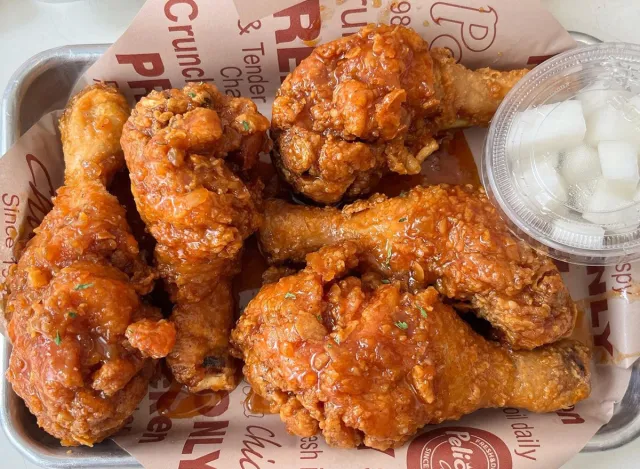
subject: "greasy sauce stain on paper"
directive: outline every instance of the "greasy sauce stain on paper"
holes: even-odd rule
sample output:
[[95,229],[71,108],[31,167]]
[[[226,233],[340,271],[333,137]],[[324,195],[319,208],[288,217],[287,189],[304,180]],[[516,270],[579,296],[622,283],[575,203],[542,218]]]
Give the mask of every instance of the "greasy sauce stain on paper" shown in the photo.
[[157,402],[157,408],[158,414],[172,419],[186,419],[210,414],[228,393],[222,392],[205,391],[195,394],[191,393],[179,383],[173,380],[168,390],[161,395]]

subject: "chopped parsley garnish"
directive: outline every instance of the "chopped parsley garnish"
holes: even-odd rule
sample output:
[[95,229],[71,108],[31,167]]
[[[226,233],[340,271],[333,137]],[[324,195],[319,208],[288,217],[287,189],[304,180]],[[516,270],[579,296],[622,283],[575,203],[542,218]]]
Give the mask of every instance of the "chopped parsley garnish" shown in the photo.
[[390,263],[392,255],[392,249],[390,245],[388,246],[387,247],[387,256],[385,261],[385,265],[390,266]]
[[77,317],[77,313],[73,311],[69,311],[71,312],[68,312],[68,316],[71,318],[73,318]]
[[321,315],[317,315],[316,317],[319,322],[323,322],[322,316]]
[[407,221],[407,217],[403,217],[399,219],[399,222],[405,222]]
[[62,340],[60,336],[59,331],[56,332],[56,336],[54,340],[54,341],[58,346],[61,345]]
[[399,328],[403,330],[407,330],[408,329],[408,325],[407,323],[402,321],[399,321],[394,324]]
[[327,343],[327,348],[330,348],[328,349],[332,348],[332,344],[331,343]]
[[243,128],[245,131],[249,131],[250,129],[250,124],[246,121],[243,120],[242,123]]
[[189,92],[188,95],[189,96],[192,98],[195,98],[196,97],[196,93],[192,92]]
[[401,191],[399,195],[399,197],[406,197],[408,193],[405,191]]
[[92,283],[86,283],[82,284],[79,284],[74,287],[75,292],[76,291],[83,290],[88,288],[93,287],[94,284]]
[[285,300],[286,299],[296,299],[296,295],[292,293],[288,292],[284,295]]
[[420,313],[422,317],[427,318],[427,313],[424,308],[420,307],[419,306]]
[[334,339],[335,343],[339,345],[340,344],[340,340],[339,337],[335,336],[337,337],[334,337]]
[[382,279],[381,282],[384,284],[390,284],[390,280],[386,279]]

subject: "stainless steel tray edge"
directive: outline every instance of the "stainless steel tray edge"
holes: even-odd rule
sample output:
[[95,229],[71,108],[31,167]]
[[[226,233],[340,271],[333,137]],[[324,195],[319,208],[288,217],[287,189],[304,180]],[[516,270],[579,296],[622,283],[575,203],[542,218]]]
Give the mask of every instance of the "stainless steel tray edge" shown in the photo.
[[[76,69],[80,70],[84,69],[97,60],[108,48],[110,44],[97,44],[93,45],[75,45],[58,47],[44,51],[33,56],[19,67],[11,77],[7,86],[4,91],[0,107],[2,118],[0,125],[0,155],[4,154],[19,137],[31,125],[26,125],[20,114],[19,110],[27,96],[28,89],[48,71],[54,70],[62,65],[71,63],[77,65]],[[61,99],[60,93],[57,97],[55,94],[50,95],[52,101],[40,115],[57,108],[52,103]],[[71,78],[78,79],[79,75]]]
[[[108,45],[76,45],[60,47],[39,53],[27,61],[14,73],[5,90],[0,105],[0,155],[5,153],[18,138],[23,133],[45,113],[63,107],[76,80],[86,68],[104,53]],[[35,419],[30,415],[22,402],[11,390],[3,375],[0,379],[0,423],[9,440],[29,461],[46,468],[141,468],[136,460],[110,441],[97,445],[93,448],[72,448],[70,453],[35,425]],[[630,384],[621,403],[616,404],[612,420],[599,431],[582,451],[588,452],[610,450],[621,446],[640,436],[640,363],[635,363]],[[4,338],[0,337],[0,369],[4,372],[8,366],[10,346]],[[570,33],[579,44],[591,44],[601,42],[597,38],[581,33]],[[57,91],[43,97],[33,96],[29,93],[34,86],[43,89],[47,87]],[[51,83],[51,79],[60,81],[58,88]],[[30,101],[37,111],[31,113]],[[25,425],[25,420],[29,420],[31,425]]]
[[629,385],[621,402],[615,404],[612,419],[597,432],[582,450],[582,452],[596,452],[616,449],[634,440],[640,436],[640,361],[636,361],[633,367]]
[[[54,48],[35,55],[21,66],[12,76],[4,92],[0,106],[0,155],[5,153],[18,138],[45,113],[63,107],[75,82],[86,68],[94,62],[105,52],[109,44],[96,45],[77,45]],[[32,463],[49,468],[141,468],[136,460],[110,440],[91,448],[62,448],[57,441],[40,430],[19,397],[13,393],[3,375],[0,379],[0,424],[9,441]],[[0,369],[4,372],[8,367],[11,346],[5,338],[0,337]]]

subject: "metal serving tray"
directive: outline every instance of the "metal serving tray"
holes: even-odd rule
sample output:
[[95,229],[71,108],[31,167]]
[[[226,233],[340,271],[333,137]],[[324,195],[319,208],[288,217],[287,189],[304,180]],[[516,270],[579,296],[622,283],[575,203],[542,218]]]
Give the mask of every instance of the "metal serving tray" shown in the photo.
[[[63,108],[76,81],[87,67],[99,58],[109,45],[76,45],[57,48],[40,53],[29,60],[13,75],[2,97],[0,131],[0,155],[5,153],[13,143],[43,115],[52,110]],[[4,377],[4,373],[8,366],[10,346],[4,338],[0,337],[0,418],[3,430],[14,446],[31,462],[47,468],[116,468],[140,469],[138,462],[110,440],[90,448],[82,447],[72,448],[71,452],[60,446],[58,441],[40,429],[20,398],[15,395]],[[601,429],[586,446],[583,451],[601,451],[619,447],[636,438],[640,433],[640,363],[635,364],[629,387],[621,403],[616,404],[613,417],[610,422]],[[585,44],[601,42],[594,38],[580,33],[571,33],[578,42]]]

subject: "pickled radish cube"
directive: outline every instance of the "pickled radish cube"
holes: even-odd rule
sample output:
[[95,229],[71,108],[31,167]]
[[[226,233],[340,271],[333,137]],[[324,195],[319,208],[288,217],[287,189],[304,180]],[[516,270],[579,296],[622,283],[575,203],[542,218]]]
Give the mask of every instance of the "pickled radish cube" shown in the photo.
[[[533,165],[538,168],[542,168],[541,170],[545,174],[550,170],[557,171],[559,166],[560,160],[560,152],[546,152],[542,154],[534,156],[533,161]],[[528,167],[531,165],[531,161],[524,161],[522,166]]]
[[582,215],[585,219],[597,224],[606,225],[613,225],[619,227],[637,224],[640,219],[640,206],[635,205],[632,199],[633,195],[622,185],[619,182],[601,179],[598,183],[586,206],[586,210]]
[[566,186],[564,181],[556,169],[548,165],[541,164],[537,166],[538,175],[544,188],[548,189],[549,191],[554,197],[563,202],[567,201],[568,197]]
[[575,146],[581,143],[586,133],[586,123],[582,111],[582,104],[578,101],[567,101],[525,110],[515,117],[510,132],[507,144],[507,152],[511,158],[517,159],[527,155],[532,151],[538,153],[558,151]]
[[614,211],[622,208],[632,203],[632,200],[626,191],[621,191],[619,185],[614,181],[610,181],[603,178],[599,180],[587,204],[586,210],[590,212],[595,212]]
[[596,147],[600,141],[627,141],[640,146],[640,114],[627,112],[623,108],[617,109],[608,103],[606,106],[593,112],[587,121],[587,131],[585,137],[585,141],[590,145]]
[[607,89],[605,84],[601,82],[597,82],[581,91],[576,97],[582,104],[585,118],[588,118],[593,112],[618,99],[623,99],[629,94],[623,91]]
[[545,209],[554,212],[559,212],[568,199],[568,195],[565,184],[558,172],[552,167],[546,164],[538,164],[535,170],[531,169],[526,170],[523,175],[524,191],[525,195],[536,202]]
[[534,147],[538,151],[549,151],[560,150],[580,144],[585,136],[586,130],[586,123],[583,114],[581,103],[576,101],[568,101],[557,104],[541,106],[542,108],[551,107],[546,113],[537,131],[532,138]]
[[624,124],[620,125],[621,117],[619,112],[613,106],[608,105],[592,113],[587,120],[587,131],[585,137],[585,142],[592,146],[596,147],[600,141],[622,140],[626,140],[628,136],[628,130]]
[[585,211],[590,198],[593,193],[598,182],[598,179],[594,179],[587,181],[570,185],[568,192],[569,192],[568,206],[579,212],[583,212]]
[[556,169],[559,167],[560,159],[560,152],[556,151],[546,152],[540,156],[536,156],[537,164],[542,164],[547,165],[552,168]]
[[561,175],[568,185],[576,184],[597,178],[602,174],[600,161],[598,151],[584,143],[563,152],[559,169]]
[[527,156],[533,150],[533,138],[535,134],[534,129],[538,128],[544,116],[535,110],[526,110],[515,115],[509,131],[506,148],[507,156],[514,161]]
[[602,174],[605,179],[619,181],[629,184],[634,191],[640,179],[638,164],[638,151],[636,146],[630,143],[619,141],[603,141],[598,144],[598,152]]
[[609,229],[617,230],[633,226],[637,226],[640,222],[640,206],[634,205],[611,212],[586,212],[582,214],[583,218],[594,223],[606,226]]
[[605,229],[600,226],[589,223],[583,223],[556,219],[553,223],[552,237],[557,240],[563,242],[569,242],[576,243],[576,241],[583,245],[595,248],[602,246],[604,237]]

